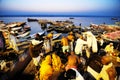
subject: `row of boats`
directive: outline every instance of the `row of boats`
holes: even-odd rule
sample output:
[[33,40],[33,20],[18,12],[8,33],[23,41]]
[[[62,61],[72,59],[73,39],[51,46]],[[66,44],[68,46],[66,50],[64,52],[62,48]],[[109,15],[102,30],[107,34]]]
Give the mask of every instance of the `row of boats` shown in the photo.
[[[91,31],[97,38],[97,36],[101,36],[102,38],[107,40],[110,41],[119,41],[120,37],[116,35],[120,35],[120,26],[102,25],[91,24],[89,28],[84,28],[83,30],[80,26],[76,26],[70,21],[55,21],[41,20],[35,19],[31,21],[36,21],[41,24],[49,24],[50,26],[47,26],[44,31],[33,33],[35,34],[30,34],[30,27],[26,27],[26,26],[25,22],[17,22],[5,24],[2,20],[2,22],[0,22],[0,66],[4,67],[6,67],[2,65],[4,64],[8,64],[12,65],[10,66],[5,69],[0,70],[0,78],[1,80],[5,80],[5,79],[14,77],[15,74],[23,71],[29,63],[31,60],[31,56],[29,54],[29,45],[33,40],[35,43],[35,38],[36,34],[38,34],[43,37],[47,35],[46,33],[49,33],[49,31],[55,31],[60,33],[57,33],[53,34],[53,40],[55,40],[59,38],[61,36],[63,32],[67,33],[71,31],[74,31],[72,32],[76,33],[76,31],[80,32],[80,33],[84,31]],[[17,45],[19,49],[18,53],[14,51],[14,48],[11,53],[11,49],[7,48],[9,47],[8,43],[9,45],[10,40],[12,40],[12,42],[16,44],[13,45]],[[17,55],[17,59],[13,60],[7,60],[6,62],[5,58],[1,58],[1,57],[10,55],[9,53],[15,54],[16,57]],[[15,39],[16,37],[18,41],[11,39],[9,40],[9,36],[11,32],[13,36],[14,35]],[[49,28],[50,27],[52,28],[52,30],[48,30]],[[108,36],[116,37],[114,38],[112,38]],[[40,42],[39,42],[35,44],[42,43]],[[69,30],[67,32],[67,29],[71,29]],[[4,72],[8,72],[7,74]],[[22,28],[17,28],[20,27]],[[107,37],[105,36],[108,35]],[[8,46],[6,46],[7,44]],[[115,35],[117,36],[114,36]],[[10,63],[11,62],[13,63]],[[2,73],[4,74],[1,74]]]
[[[0,22],[0,68],[1,66],[0,71],[0,79],[3,80],[7,79],[11,79],[17,74],[18,74],[24,70],[31,60],[30,52],[29,51],[29,46],[31,42],[35,40],[36,33],[37,35],[38,33],[41,37],[45,38],[44,37],[46,33],[46,31],[37,32],[33,34],[30,34],[30,27],[28,28],[26,24],[21,22],[17,22],[5,24],[2,20],[2,22]],[[57,33],[53,35],[53,40],[54,40],[61,36],[63,34],[61,33]],[[11,44],[15,46],[16,47],[10,47]],[[18,50],[16,53],[16,49],[14,48],[18,48]],[[13,35],[11,39],[10,36],[12,35]],[[19,25],[16,24],[20,23],[19,24]],[[14,35],[14,39],[13,37]],[[24,30],[25,29],[27,30]]]
[[[30,22],[34,22],[32,21],[38,22],[41,26],[42,29],[46,29],[47,32],[54,31],[58,32],[59,34],[59,32],[66,33],[70,32],[71,31],[75,32],[77,28],[78,32],[80,28],[81,30],[81,26],[75,26],[73,22],[69,20],[61,21],[54,21],[42,19],[34,19],[28,18],[27,20]],[[48,26],[47,27],[47,25],[48,25]]]

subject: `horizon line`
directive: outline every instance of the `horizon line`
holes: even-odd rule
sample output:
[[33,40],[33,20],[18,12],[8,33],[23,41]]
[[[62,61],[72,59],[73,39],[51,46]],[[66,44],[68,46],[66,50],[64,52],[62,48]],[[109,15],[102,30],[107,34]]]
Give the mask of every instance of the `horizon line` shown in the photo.
[[120,16],[107,16],[103,15],[105,16],[101,15],[0,15],[0,17],[120,17]]

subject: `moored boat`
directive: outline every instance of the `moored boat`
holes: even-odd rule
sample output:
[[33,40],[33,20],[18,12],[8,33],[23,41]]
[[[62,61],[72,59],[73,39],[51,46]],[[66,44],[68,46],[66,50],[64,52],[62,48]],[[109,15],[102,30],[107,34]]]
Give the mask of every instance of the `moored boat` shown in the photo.
[[74,19],[74,17],[70,17],[69,19]]
[[45,33],[45,31],[41,31],[43,32],[38,32],[33,34],[28,37],[33,38],[35,38],[35,36],[37,33],[41,36],[43,36]]
[[115,24],[119,26],[120,26],[120,21],[116,21]]
[[58,26],[54,28],[56,32],[60,32],[61,34],[61,32],[66,33],[71,31],[72,29],[70,27],[62,26]]
[[20,27],[12,27],[11,30],[13,31],[17,31],[22,29],[22,26],[18,26]]
[[30,26],[26,26],[22,29],[25,31],[30,31],[31,29],[31,27]]
[[6,79],[11,80],[15,77],[13,76],[17,76],[17,74],[21,73],[26,67],[28,65],[32,58],[31,57],[29,53],[29,52],[28,48],[27,50],[22,53],[24,54],[20,54],[17,60],[13,63],[12,64],[8,72],[6,73],[8,74],[4,74],[0,76],[0,79],[3,80],[8,80]]
[[112,18],[110,19],[112,20],[117,20],[119,19],[114,17]]
[[27,18],[27,21],[30,22],[34,21],[38,21],[38,19]]
[[57,34],[53,34],[53,40],[54,40],[60,37],[62,33],[55,33]]
[[2,33],[2,31],[0,31],[0,52],[3,52],[5,49],[5,39]]
[[22,38],[29,35],[30,33],[30,31],[28,31],[23,33],[22,33],[15,37],[19,38]]
[[50,25],[51,26],[48,26],[46,30],[47,30],[47,32],[53,31],[54,30],[54,26]]

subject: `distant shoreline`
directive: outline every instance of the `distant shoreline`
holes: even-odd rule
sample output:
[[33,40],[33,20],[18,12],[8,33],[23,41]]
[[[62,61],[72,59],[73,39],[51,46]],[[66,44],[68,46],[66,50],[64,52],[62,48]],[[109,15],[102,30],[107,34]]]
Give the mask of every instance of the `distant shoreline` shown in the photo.
[[96,16],[84,15],[0,15],[0,17],[113,17],[117,18],[120,17],[120,16]]

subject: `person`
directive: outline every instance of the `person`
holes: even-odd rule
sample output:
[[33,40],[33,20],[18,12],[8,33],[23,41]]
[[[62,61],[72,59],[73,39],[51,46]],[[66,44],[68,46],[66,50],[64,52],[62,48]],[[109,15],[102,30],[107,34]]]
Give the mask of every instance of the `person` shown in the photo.
[[55,32],[51,31],[47,36],[47,37],[50,42],[50,51],[52,51],[52,46],[53,34]]
[[44,39],[44,43],[43,44],[45,52],[46,53],[50,52],[50,42],[47,36],[45,36]]
[[68,80],[73,80],[71,79],[78,80],[84,80],[83,76],[76,70],[76,69],[73,68],[69,69],[67,72],[66,70],[65,76],[66,76]]
[[96,54],[92,54],[88,61],[86,65],[87,65],[87,69],[85,73],[84,72],[84,76],[85,80],[97,80],[98,78],[98,76],[103,66],[101,62],[101,56],[100,56]]
[[0,52],[4,52],[5,50],[5,45],[6,47],[5,43],[6,44],[5,38],[1,30],[0,33]]
[[[113,65],[111,56],[106,56],[106,55],[102,57],[101,60],[101,61],[103,65],[102,69],[99,75],[98,79],[101,78],[104,80],[115,80],[116,78],[116,71],[114,65]],[[103,74],[104,74],[104,75],[103,76]]]
[[87,37],[87,44],[88,48],[93,52],[91,53],[97,53],[98,51],[97,40],[95,36],[96,35],[92,35],[94,34],[90,31],[86,31],[88,32],[84,32],[83,35]]
[[105,50],[108,54],[108,55],[112,56],[114,49],[113,43],[109,43],[105,48]]
[[35,36],[35,40],[41,40],[41,36],[37,33]]
[[53,71],[52,64],[52,60],[51,55],[47,55],[45,58],[44,62],[43,60],[42,62],[40,66],[41,66],[39,72],[40,70],[40,80],[52,80]]
[[118,43],[116,48],[119,52],[120,50],[120,39],[118,39]]
[[70,51],[73,51],[74,47],[74,39],[73,32],[70,32],[67,37],[68,41],[69,41]]
[[47,36],[49,39],[53,38],[53,33],[55,32],[51,31],[48,35],[47,33]]
[[52,54],[52,67],[54,71],[53,73],[52,80],[57,80],[57,79],[62,71],[62,63],[60,58],[54,51]]
[[97,39],[98,46],[98,50],[101,50],[99,49],[103,48],[104,41],[101,36],[98,36]]
[[73,68],[77,69],[79,64],[80,64],[80,60],[78,56],[74,54],[76,53],[72,52],[71,51],[71,55],[68,56],[68,59],[67,64],[65,68],[66,71],[71,68]]
[[61,40],[62,48],[63,53],[68,52],[69,52],[69,47],[68,40],[64,35]]
[[84,44],[87,44],[87,42],[83,40],[83,37],[81,36],[77,39],[75,47],[75,54],[82,56],[82,49]]
[[52,64],[54,71],[60,71],[62,64],[60,57],[57,55],[56,55],[55,51],[53,54],[52,52]]
[[40,52],[42,54],[40,50],[40,49],[42,46],[42,45],[38,47],[39,46],[34,46],[31,42],[29,48],[30,56],[32,57],[33,63],[35,66],[35,70],[37,71],[39,67],[40,57],[41,59]]

